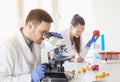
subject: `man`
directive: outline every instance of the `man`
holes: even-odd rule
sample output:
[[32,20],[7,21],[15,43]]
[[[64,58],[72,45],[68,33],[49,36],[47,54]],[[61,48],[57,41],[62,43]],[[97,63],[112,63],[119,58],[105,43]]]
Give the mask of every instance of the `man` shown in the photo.
[[13,36],[12,36],[5,41],[4,41],[0,47],[0,82],[39,82],[44,76],[45,78],[45,72],[47,67],[46,66],[41,64],[40,55],[41,45],[40,47],[41,42],[45,39],[45,33],[49,31],[51,26],[51,24],[53,21],[53,20],[49,14],[45,11],[41,9],[35,9],[31,10],[26,19],[25,26],[25,27],[20,28],[20,30]]

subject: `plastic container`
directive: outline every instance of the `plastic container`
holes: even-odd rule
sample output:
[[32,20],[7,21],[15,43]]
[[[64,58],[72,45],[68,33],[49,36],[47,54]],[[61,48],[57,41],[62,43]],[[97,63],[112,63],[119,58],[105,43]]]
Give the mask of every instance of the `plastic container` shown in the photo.
[[120,52],[117,52],[112,51],[108,52],[99,52],[100,56],[100,60],[105,60],[107,57],[107,60],[120,60]]

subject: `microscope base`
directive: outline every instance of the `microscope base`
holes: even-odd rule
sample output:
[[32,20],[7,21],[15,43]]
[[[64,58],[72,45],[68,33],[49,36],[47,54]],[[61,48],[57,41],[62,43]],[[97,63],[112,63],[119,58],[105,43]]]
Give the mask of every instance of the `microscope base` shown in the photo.
[[41,82],[68,82],[68,80],[65,74],[63,73],[53,73],[50,72],[45,74],[47,76],[44,78],[43,79]]

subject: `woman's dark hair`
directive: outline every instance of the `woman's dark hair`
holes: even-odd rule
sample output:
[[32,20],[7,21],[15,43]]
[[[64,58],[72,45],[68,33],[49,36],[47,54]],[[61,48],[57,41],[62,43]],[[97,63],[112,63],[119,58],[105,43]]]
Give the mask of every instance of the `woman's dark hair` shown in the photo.
[[[83,18],[77,14],[75,14],[72,19],[71,21],[71,25],[74,27],[78,25],[78,24],[83,25],[85,25],[85,22]],[[75,44],[75,48],[78,53],[80,53],[81,43],[81,37],[78,38],[74,37]]]

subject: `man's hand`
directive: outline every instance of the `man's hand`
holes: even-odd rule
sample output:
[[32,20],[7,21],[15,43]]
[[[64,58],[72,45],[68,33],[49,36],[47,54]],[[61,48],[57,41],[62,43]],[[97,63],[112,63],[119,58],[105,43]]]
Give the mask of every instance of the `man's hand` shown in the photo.
[[31,75],[32,77],[32,82],[38,82],[44,78],[45,76],[45,74],[47,67],[46,65],[40,65],[36,67],[33,71]]

